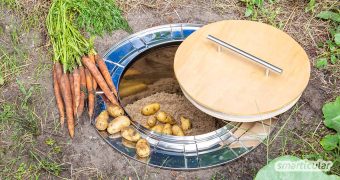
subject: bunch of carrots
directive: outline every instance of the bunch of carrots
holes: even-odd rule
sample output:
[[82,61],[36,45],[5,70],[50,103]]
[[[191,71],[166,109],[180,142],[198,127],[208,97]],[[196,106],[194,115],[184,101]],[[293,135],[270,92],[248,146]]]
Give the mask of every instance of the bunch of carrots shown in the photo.
[[[54,63],[53,72],[54,92],[60,116],[60,122],[63,127],[66,111],[67,124],[69,131],[70,136],[73,138],[74,136],[74,117],[79,118],[82,114],[84,110],[84,106],[87,94],[88,106],[88,114],[90,118],[93,116],[95,100],[95,93],[98,85],[102,90],[107,98],[115,105],[119,105],[116,98],[117,92],[113,83],[109,72],[102,58],[98,55],[92,55],[82,57],[82,62],[85,66],[85,68],[82,66],[73,70],[73,72],[62,72],[62,65],[58,62]],[[99,67],[97,69],[96,63]]]
[[[54,88],[54,92],[60,117],[61,126],[63,127],[66,114],[67,126],[72,139],[74,137],[75,127],[75,118],[78,118],[82,115],[86,101],[88,105],[88,114],[91,120],[93,115],[95,102],[95,94],[98,87],[102,90],[109,101],[113,104],[119,106],[117,99],[117,92],[105,63],[103,59],[96,53],[93,47],[93,38],[86,39],[80,32],[74,22],[76,15],[82,13],[74,11],[74,9],[81,9],[88,10],[94,7],[88,7],[80,0],[53,0],[46,22],[47,27],[54,54],[53,78]],[[92,20],[89,17],[86,25],[89,26],[96,20]],[[89,0],[89,2],[94,1],[93,3],[99,3],[102,1],[94,0]],[[117,24],[112,24],[117,27],[110,27],[111,29],[118,28]],[[93,32],[98,32],[102,33],[102,29]],[[103,22],[105,16],[101,16]],[[102,6],[107,6],[108,4],[102,4]],[[103,2],[107,3],[107,1],[103,0]]]

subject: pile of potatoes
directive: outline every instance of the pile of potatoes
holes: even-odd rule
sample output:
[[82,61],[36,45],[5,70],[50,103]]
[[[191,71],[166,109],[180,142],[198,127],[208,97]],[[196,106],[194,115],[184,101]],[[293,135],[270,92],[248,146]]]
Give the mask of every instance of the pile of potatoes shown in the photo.
[[185,136],[185,131],[191,129],[191,120],[182,116],[180,118],[181,125],[177,125],[175,120],[174,120],[172,116],[164,111],[160,111],[160,104],[158,103],[153,103],[147,105],[142,108],[141,113],[142,115],[147,116],[148,116],[147,123],[148,124],[144,125],[145,127],[157,133],[162,134],[178,136]]
[[[113,134],[120,133],[120,134],[123,138],[122,137],[122,142],[124,146],[132,148],[136,148],[136,152],[138,156],[144,158],[149,156],[150,154],[150,146],[148,142],[144,139],[141,138],[141,136],[134,128],[130,127],[131,122],[129,118],[128,117],[124,115],[124,111],[121,107],[110,104],[108,104],[107,109],[101,112],[96,119],[95,127],[99,130],[101,131],[105,131],[106,130],[109,134]],[[110,116],[114,118],[114,119],[109,122],[109,120]]]

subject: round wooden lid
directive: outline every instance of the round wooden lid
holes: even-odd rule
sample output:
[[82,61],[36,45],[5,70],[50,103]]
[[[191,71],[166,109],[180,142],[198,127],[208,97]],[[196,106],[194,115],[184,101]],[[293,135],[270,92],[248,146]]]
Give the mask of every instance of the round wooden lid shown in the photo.
[[[191,100],[209,110],[232,116],[244,117],[270,114],[284,109],[297,101],[306,87],[308,83],[310,75],[310,63],[307,55],[301,46],[287,34],[280,30],[269,25],[257,22],[238,20],[226,20],[207,25],[198,30],[188,37],[179,47],[176,53],[174,63],[174,69],[176,77],[182,89]],[[266,75],[266,68],[227,48],[223,48],[219,51],[218,44],[208,39],[209,34],[267,62],[284,70],[281,74],[270,72]]]

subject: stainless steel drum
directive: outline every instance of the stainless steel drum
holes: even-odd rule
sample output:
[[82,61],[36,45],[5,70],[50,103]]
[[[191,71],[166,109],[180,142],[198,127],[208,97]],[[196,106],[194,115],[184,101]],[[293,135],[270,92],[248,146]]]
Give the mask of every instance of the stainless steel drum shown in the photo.
[[[182,137],[163,135],[152,132],[134,121],[131,125],[141,134],[143,138],[147,139],[151,146],[152,152],[148,158],[139,158],[136,154],[134,148],[125,145],[122,141],[122,137],[118,136],[111,136],[106,132],[98,131],[98,134],[112,147],[124,155],[136,160],[147,164],[151,166],[169,169],[188,170],[206,168],[221,165],[241,157],[255,148],[265,139],[272,130],[276,122],[275,118],[263,121],[242,123],[240,122],[225,122],[225,125],[214,131],[204,134],[193,136],[186,136]],[[132,35],[126,38],[116,45],[115,45],[105,54],[104,58],[110,72],[115,85],[118,89],[121,80],[126,70],[140,57],[153,50],[163,47],[178,45],[192,33],[201,27],[201,25],[189,24],[172,24],[155,27],[145,30]],[[96,102],[95,116],[96,116],[107,107],[99,93]]]

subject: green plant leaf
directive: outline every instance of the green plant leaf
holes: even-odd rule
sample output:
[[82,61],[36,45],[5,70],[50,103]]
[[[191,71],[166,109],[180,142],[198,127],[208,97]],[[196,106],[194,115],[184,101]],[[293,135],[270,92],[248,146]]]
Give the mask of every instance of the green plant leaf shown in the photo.
[[329,128],[331,128],[335,130],[339,133],[340,133],[340,96],[338,96],[336,100],[333,102],[327,103],[323,106],[322,110],[325,120],[324,119],[324,124]]
[[330,59],[332,64],[336,64],[338,60],[335,55],[331,55],[331,58]]
[[340,44],[340,33],[336,33],[334,36],[334,40],[337,45],[339,46]]
[[97,35],[101,36],[105,33],[110,33],[115,30],[122,29],[127,30],[125,31],[131,32],[132,30],[129,26],[127,22],[121,14],[120,10],[114,1],[110,0],[92,0],[88,1],[80,0],[72,0],[74,6],[77,11],[77,15],[75,19],[75,22],[78,28],[84,29],[92,35]]
[[249,17],[253,12],[253,11],[251,7],[247,7],[245,13],[245,17]]
[[[292,171],[277,171],[275,167],[280,167],[277,162],[294,162],[302,160],[294,156],[288,156],[290,155],[286,156],[282,156],[277,158],[273,160],[268,164],[262,168],[260,169],[255,178],[255,180],[271,180],[275,179],[286,180],[298,180],[302,179],[315,180],[334,180],[339,179],[339,177],[335,175],[328,175],[324,173],[320,170],[319,169],[315,169],[315,171],[300,171],[296,170]],[[306,161],[301,161],[301,163],[306,164],[301,166],[307,167],[305,166],[309,167],[310,163]]]
[[263,4],[264,0],[254,0],[255,5],[258,5],[256,6],[261,7]]
[[316,16],[319,18],[327,20],[331,20],[336,22],[340,22],[340,13],[336,13],[331,11],[322,11]]
[[328,47],[330,51],[331,52],[335,52],[336,48],[335,46],[336,46],[334,42],[332,40],[331,43],[329,43]]
[[324,68],[328,65],[327,58],[320,58],[318,59],[317,60],[317,61],[315,65],[318,69],[320,69]]
[[27,94],[26,90],[22,82],[17,79],[17,82],[20,92],[25,95]]
[[320,143],[325,150],[330,151],[334,149],[339,146],[340,140],[340,134],[337,134],[333,135],[326,135],[320,142]]
[[56,143],[54,139],[50,138],[49,138],[45,140],[45,144],[49,145],[47,146],[52,146]]
[[318,42],[317,44],[318,48],[320,48],[324,47],[324,43],[322,42]]
[[312,11],[313,13],[315,6],[315,0],[310,0],[306,8],[305,7],[305,12],[307,12]]

